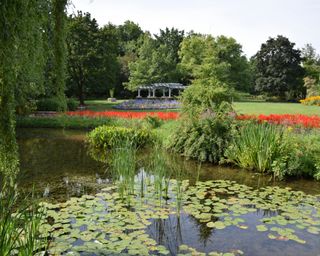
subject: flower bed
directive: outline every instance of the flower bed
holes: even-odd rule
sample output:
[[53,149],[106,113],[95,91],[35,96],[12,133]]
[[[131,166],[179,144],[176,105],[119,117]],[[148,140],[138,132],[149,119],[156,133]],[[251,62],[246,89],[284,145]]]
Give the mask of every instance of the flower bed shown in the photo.
[[308,128],[320,128],[320,116],[315,115],[313,116],[309,116],[298,114],[272,114],[270,115],[241,115],[237,116],[238,121],[239,120],[257,120],[263,122],[268,122],[268,123],[284,125],[289,126],[300,126]]
[[136,99],[132,100],[129,100],[115,106],[114,107],[114,108],[124,110],[144,110],[163,109],[176,109],[181,107],[181,106],[180,102],[176,100],[166,99]]
[[69,116],[74,116],[95,117],[115,117],[119,118],[136,119],[142,119],[148,116],[152,116],[157,117],[163,120],[174,120],[178,118],[179,117],[179,113],[175,112],[138,112],[128,111],[124,112],[116,111],[109,111],[97,112],[86,110],[88,111],[79,111],[67,112],[68,117]]
[[311,96],[313,97],[309,97],[303,100],[300,100],[301,103],[305,105],[315,105],[320,106],[320,96]]

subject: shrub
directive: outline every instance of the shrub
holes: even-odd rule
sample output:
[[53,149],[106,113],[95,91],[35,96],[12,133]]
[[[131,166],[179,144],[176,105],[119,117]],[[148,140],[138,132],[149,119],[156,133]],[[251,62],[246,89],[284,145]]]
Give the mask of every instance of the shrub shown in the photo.
[[200,81],[196,81],[183,92],[181,98],[183,106],[183,113],[188,114],[188,116],[192,118],[196,118],[200,115],[205,111],[209,109],[213,111],[220,108],[221,104],[225,104],[226,102],[230,103],[233,97],[233,93],[231,89],[225,84],[217,80],[213,79],[208,82]]
[[301,103],[305,105],[313,105],[320,106],[320,96],[312,96],[303,100],[300,100]]
[[276,176],[282,177],[287,176],[300,176],[313,177],[316,179],[320,180],[320,139],[319,132],[313,131],[305,131],[300,134],[292,132],[287,132],[285,138],[284,142],[281,147],[282,151],[281,157],[280,157],[273,162],[272,169]]
[[75,99],[74,98],[70,98],[68,99],[67,100],[67,107],[69,111],[73,111],[77,110],[78,106],[79,106],[79,102]]
[[58,98],[42,98],[44,99],[39,99],[37,102],[37,110],[40,111],[59,111],[64,108],[61,102]]
[[137,147],[142,147],[151,142],[152,138],[151,134],[148,130],[144,129],[138,129],[121,127],[109,126],[101,126],[96,128],[88,134],[87,139],[90,146],[96,149],[103,150],[111,149],[116,147],[120,147],[124,143],[130,142],[133,145]]
[[176,131],[169,146],[174,151],[180,153],[188,158],[193,158],[202,161],[207,161],[215,163],[219,162],[223,156],[225,150],[229,144],[233,129],[233,117],[227,115],[223,112],[215,112],[211,116],[208,113],[198,120],[193,121],[189,120],[182,122]]

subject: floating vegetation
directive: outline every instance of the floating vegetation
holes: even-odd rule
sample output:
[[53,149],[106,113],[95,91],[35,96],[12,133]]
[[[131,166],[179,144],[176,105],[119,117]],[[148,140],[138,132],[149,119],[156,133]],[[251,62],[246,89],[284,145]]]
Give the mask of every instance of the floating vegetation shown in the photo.
[[[158,188],[151,179],[146,176],[143,183],[143,198],[141,194],[141,182],[136,182],[130,198],[130,205],[126,204],[118,189],[118,184],[105,188],[95,196],[86,195],[79,198],[72,198],[64,203],[57,204],[43,203],[47,211],[46,223],[41,226],[43,235],[51,238],[49,253],[56,255],[105,255],[118,254],[141,255],[168,255],[173,253],[167,248],[158,242],[147,233],[147,227],[151,225],[153,220],[166,220],[171,216],[183,213],[189,216],[212,232],[222,232],[230,228],[238,228],[238,232],[255,232],[266,239],[281,241],[290,241],[300,244],[307,244],[306,234],[319,237],[320,229],[320,197],[307,195],[302,192],[276,187],[267,187],[257,190],[247,186],[224,180],[198,182],[194,185],[190,185],[187,180],[180,181],[170,180],[167,197],[160,199]],[[180,255],[207,255],[203,252],[198,252],[197,249],[184,244],[177,244],[176,252]],[[226,252],[206,252],[210,255],[241,255],[246,253],[245,248],[231,248]],[[254,226],[250,220],[252,216],[258,217],[258,224]],[[181,208],[176,205],[177,197],[181,202]]]

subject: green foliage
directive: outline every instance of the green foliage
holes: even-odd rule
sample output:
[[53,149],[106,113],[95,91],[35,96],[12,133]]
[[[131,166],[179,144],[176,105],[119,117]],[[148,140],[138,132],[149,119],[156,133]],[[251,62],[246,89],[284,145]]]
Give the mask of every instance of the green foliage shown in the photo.
[[232,100],[232,90],[225,84],[214,78],[207,80],[197,80],[182,93],[181,99],[183,107],[182,111],[192,118],[197,118],[201,114],[207,111],[213,111],[219,110],[222,104],[225,109],[231,111],[231,108],[229,104]]
[[142,44],[138,51],[137,59],[129,64],[129,74],[130,72],[129,82],[125,84],[126,88],[133,91],[139,86],[159,82],[179,82],[181,76],[177,67],[178,61],[178,47],[183,37],[184,32],[172,28],[171,30],[167,29],[164,31],[160,29],[160,35],[157,35],[155,40],[151,38],[151,36],[147,34],[144,35]]
[[262,124],[250,122],[245,125],[240,127],[237,134],[233,138],[231,144],[225,152],[225,158],[222,162],[232,163],[242,168],[254,170],[264,173],[269,173],[281,179],[287,176],[302,176],[313,177],[319,180],[319,164],[320,144],[319,133],[307,131],[300,134],[286,131],[282,128],[266,123]]
[[79,105],[78,101],[76,99],[72,98],[68,98],[67,101],[67,108],[69,111],[73,111],[77,110],[77,109]]
[[70,16],[69,21],[69,32],[67,37],[68,57],[68,70],[70,76],[68,82],[68,94],[75,95],[79,98],[80,104],[84,105],[85,95],[106,95],[109,89],[113,89],[117,82],[120,70],[119,64],[117,58],[119,50],[119,41],[117,27],[111,24],[109,24],[101,28],[99,28],[96,20],[88,13],[83,13],[79,11],[76,16]]
[[188,158],[193,158],[202,161],[207,161],[215,163],[219,162],[223,156],[225,150],[228,146],[232,135],[233,127],[233,117],[228,115],[223,111],[218,111],[213,113],[213,112],[204,114],[203,117],[198,120],[189,120],[182,122],[171,139],[171,142],[169,146],[173,151],[180,153]]
[[40,111],[59,111],[64,107],[60,100],[61,99],[55,98],[45,98],[37,101],[37,110]]
[[179,67],[183,75],[186,80],[201,79],[210,79],[215,78],[228,84],[233,88],[244,91],[248,91],[252,79],[251,70],[249,63],[243,54],[241,45],[236,42],[235,39],[222,36],[215,38],[211,36],[199,35],[190,35],[183,40],[179,54],[181,59]]
[[146,118],[144,118],[144,120],[146,123],[148,127],[153,129],[156,128],[158,128],[165,122],[158,117],[156,116],[148,116],[150,115],[146,116]]
[[305,95],[305,90],[303,87],[302,79],[304,75],[304,71],[301,65],[302,58],[300,50],[293,49],[295,44],[290,42],[286,37],[280,36],[276,38],[271,38],[265,43],[261,45],[261,48],[254,57],[254,62],[256,66],[256,90],[259,92],[265,92],[272,96],[279,96],[283,98],[287,97],[292,99],[303,98]]
[[67,54],[66,43],[66,7],[68,0],[53,0],[53,15],[54,19],[53,46],[53,81],[53,94],[52,96],[57,98],[60,102],[59,107],[59,111],[65,111],[67,108],[65,93],[66,85],[65,86],[66,74],[66,58]]
[[264,124],[251,123],[251,122],[241,127],[240,128],[239,133],[234,137],[230,146],[225,152],[225,157],[227,158],[227,162],[233,163],[238,166],[242,168],[251,169],[256,170],[260,172],[271,172],[273,162],[281,156],[281,148],[284,141],[284,136],[283,129],[266,123]]
[[131,195],[134,195],[135,176],[136,170],[136,147],[129,141],[121,139],[121,143],[119,143],[112,148],[111,152],[111,156],[110,165],[114,181],[118,181],[117,185],[118,187],[118,191],[122,200],[125,201],[127,205],[130,205]]
[[319,159],[320,151],[320,137],[318,131],[305,131],[301,133],[290,132],[286,133],[285,139],[281,147],[283,153],[280,158],[275,161],[272,166],[272,170],[276,175],[280,177],[289,176],[299,176],[312,177],[320,181],[320,157]]
[[44,238],[40,238],[40,226],[44,213],[33,199],[34,198],[21,198],[17,193],[17,187],[1,187],[0,194],[0,255],[5,256],[15,255],[22,256],[26,256],[33,255],[40,250],[45,250],[46,246],[46,241]]
[[316,52],[315,48],[310,44],[306,44],[304,48],[301,49],[301,53],[303,60],[303,66],[305,70],[305,75],[310,79],[315,80],[315,84],[318,84],[319,87],[320,71],[320,57]]
[[101,126],[96,128],[87,135],[87,140],[91,148],[101,150],[108,150],[120,146],[124,143],[130,143],[136,147],[142,147],[151,142],[152,140],[152,134],[148,130],[142,129],[138,129],[122,127],[108,126]]

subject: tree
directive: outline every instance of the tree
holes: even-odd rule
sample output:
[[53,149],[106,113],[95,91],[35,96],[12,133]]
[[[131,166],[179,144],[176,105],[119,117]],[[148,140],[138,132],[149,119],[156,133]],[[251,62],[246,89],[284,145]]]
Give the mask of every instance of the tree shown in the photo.
[[256,75],[255,87],[258,92],[264,92],[272,96],[277,96],[283,98],[287,97],[296,98],[305,97],[305,91],[302,80],[304,75],[304,71],[301,65],[302,59],[300,50],[294,49],[295,44],[289,41],[287,37],[279,36],[276,38],[269,38],[266,43],[262,44],[260,49],[254,57],[257,72]]
[[65,111],[67,108],[65,93],[66,87],[65,83],[66,77],[66,23],[66,7],[68,0],[53,0],[53,13],[54,21],[53,44],[54,57],[53,60],[53,96],[57,98],[60,104],[60,111]]
[[168,52],[168,54],[173,60],[173,62],[178,63],[179,61],[179,54],[178,54],[180,47],[180,45],[184,38],[184,31],[179,31],[178,29],[172,28],[171,29],[167,28],[164,30],[160,29],[160,31],[159,35],[154,35],[158,46],[163,45],[165,45]]
[[150,83],[155,82],[154,77],[152,71],[150,67],[152,64],[153,53],[155,49],[155,41],[149,36],[151,35],[146,34],[143,39],[143,43],[141,46],[138,51],[138,57],[135,62],[130,62],[128,66],[130,77],[129,75],[129,80],[126,84],[125,82],[125,87],[133,91],[140,85],[145,85]]
[[133,62],[129,63],[129,70],[130,74],[129,78],[129,82],[124,85],[129,89],[133,91],[140,85],[145,85],[158,82],[179,82],[180,76],[177,70],[177,64],[174,57],[172,52],[168,45],[164,44],[158,44],[156,40],[155,40],[146,34],[144,37],[142,46],[139,49],[138,54],[138,58]]
[[243,54],[241,45],[236,42],[233,38],[229,38],[224,36],[220,36],[216,38],[207,35],[191,34],[183,40],[179,54],[181,59],[179,66],[184,76],[189,82],[195,79],[209,80],[213,78],[226,83],[234,89],[247,91],[251,75],[249,63]]
[[306,76],[315,80],[317,81],[315,82],[319,82],[320,76],[320,57],[316,52],[315,48],[310,44],[306,44],[304,48],[301,49],[301,53],[303,61],[303,66],[306,72],[305,74]]
[[28,1],[18,0],[0,1],[0,113],[0,174],[4,175],[12,181],[14,180],[16,175],[19,170],[18,149],[15,136],[15,107],[26,104],[30,97],[34,97],[41,90],[41,86],[43,79],[44,54],[42,42],[43,34],[43,21],[46,17],[42,9],[50,3],[46,0],[32,0]]
[[69,87],[71,87],[71,91],[75,92],[78,97],[80,104],[84,105],[85,94],[88,85],[92,82],[92,78],[96,72],[96,65],[99,65],[98,61],[99,62],[97,54],[98,25],[95,19],[92,19],[90,13],[83,13],[79,11],[77,15],[70,17],[69,22],[69,31],[67,39],[68,57],[68,67],[70,79]]

